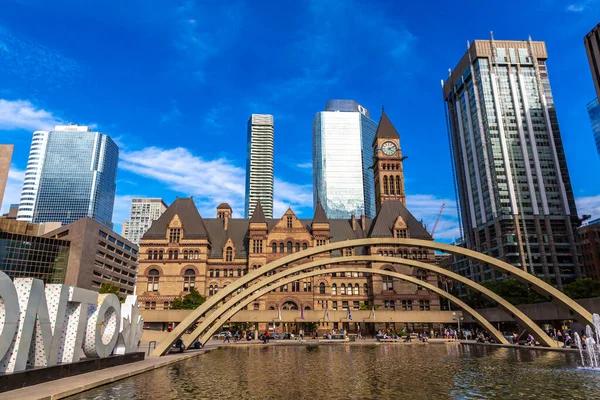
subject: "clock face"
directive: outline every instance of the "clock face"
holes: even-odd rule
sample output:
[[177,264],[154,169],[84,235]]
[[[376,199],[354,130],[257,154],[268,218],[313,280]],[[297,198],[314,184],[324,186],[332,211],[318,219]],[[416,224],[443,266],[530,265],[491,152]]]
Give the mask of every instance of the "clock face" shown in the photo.
[[393,142],[389,142],[389,141],[382,144],[381,149],[385,155],[390,156],[394,155],[395,154],[397,150],[396,146]]

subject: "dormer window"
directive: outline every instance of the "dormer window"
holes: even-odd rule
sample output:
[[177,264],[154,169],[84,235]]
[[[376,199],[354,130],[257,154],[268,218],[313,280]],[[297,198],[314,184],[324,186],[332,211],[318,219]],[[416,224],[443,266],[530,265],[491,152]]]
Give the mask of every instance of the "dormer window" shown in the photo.
[[408,234],[407,229],[395,229],[394,232],[394,237],[397,238],[407,238],[408,236]]
[[230,262],[233,261],[233,248],[231,247],[227,247],[226,249],[225,256],[225,260],[226,262]]
[[293,219],[292,216],[287,216],[287,228],[290,229],[292,228]]
[[181,238],[181,229],[179,228],[172,228],[170,229],[169,230],[169,243],[179,243]]

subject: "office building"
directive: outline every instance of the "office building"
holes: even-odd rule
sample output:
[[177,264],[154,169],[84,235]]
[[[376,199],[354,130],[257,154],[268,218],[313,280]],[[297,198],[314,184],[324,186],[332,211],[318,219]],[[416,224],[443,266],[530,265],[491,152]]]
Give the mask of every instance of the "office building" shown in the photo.
[[586,50],[595,87],[596,91],[597,97],[600,98],[600,22],[596,27],[591,30],[584,38],[584,43]]
[[65,240],[70,243],[70,252],[64,282],[66,284],[97,291],[105,283],[111,283],[119,287],[121,297],[133,293],[137,276],[138,262],[138,246],[110,230],[104,225],[87,216],[77,221],[44,234],[48,238]]
[[47,284],[54,284],[65,283],[70,247],[70,242],[67,240],[41,237],[44,228],[38,225],[3,217],[0,221],[0,270],[8,275],[11,279],[18,278],[34,278],[43,280]]
[[578,228],[577,233],[579,236],[579,240],[581,263],[585,273],[585,276],[596,280],[600,280],[600,219],[596,219],[589,222],[585,225]]
[[247,138],[245,206],[244,214],[246,218],[250,218],[256,206],[257,202],[261,203],[264,213],[267,218],[272,218],[273,212],[274,161],[274,119],[272,115],[266,114],[252,114],[248,121]]
[[116,188],[116,176],[119,150],[116,144],[107,135],[92,131],[88,126],[70,125],[57,127],[52,131],[34,131],[19,207],[18,219],[34,223],[56,221],[67,224],[88,216],[112,229],[112,217]]
[[131,201],[130,218],[128,221],[124,221],[122,225],[122,236],[133,243],[138,244],[139,240],[148,229],[154,221],[158,219],[167,208],[167,204],[160,198],[133,198]]
[[0,208],[1,210],[5,190],[8,178],[13,151],[15,146],[6,144],[4,145],[0,144]]
[[368,218],[375,218],[375,197],[372,164],[373,150],[372,146],[377,128],[377,123],[371,119],[369,111],[353,100],[330,100],[326,105],[325,110],[315,114],[313,125],[313,195],[315,208],[319,201],[330,218],[348,218],[352,215],[364,215]]
[[[548,58],[545,43],[540,41],[496,41],[493,37],[489,40],[475,40],[442,86],[447,110],[452,159],[460,208],[459,213],[464,233],[466,247],[498,258],[549,281],[560,288],[582,275],[577,255],[575,232],[579,222],[563,147],[546,64]],[[486,266],[463,262],[458,272],[479,282],[501,279],[502,275]]]
[[587,107],[590,120],[596,148],[600,158],[600,106],[597,98],[592,101],[592,102],[588,103]]

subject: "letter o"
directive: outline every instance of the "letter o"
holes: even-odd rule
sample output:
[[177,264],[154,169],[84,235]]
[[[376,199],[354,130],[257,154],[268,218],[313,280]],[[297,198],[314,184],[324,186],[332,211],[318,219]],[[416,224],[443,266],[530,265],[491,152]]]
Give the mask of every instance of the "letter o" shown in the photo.
[[[4,357],[11,345],[19,323],[19,316],[20,312],[17,292],[11,279],[4,273],[0,271],[0,348],[0,360]],[[2,318],[2,313],[5,316]]]
[[102,294],[98,296],[98,304],[95,309],[88,318],[83,349],[86,356],[104,358],[110,356],[116,345],[118,339],[121,320],[121,305],[117,296],[113,294]]

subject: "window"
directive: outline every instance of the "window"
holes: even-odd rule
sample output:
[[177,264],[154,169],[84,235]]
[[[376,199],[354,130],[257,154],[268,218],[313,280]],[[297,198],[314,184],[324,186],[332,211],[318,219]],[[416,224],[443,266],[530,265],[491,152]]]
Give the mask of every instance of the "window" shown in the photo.
[[238,268],[237,271],[237,277],[241,277],[242,275],[242,270]]
[[412,300],[402,300],[402,310],[405,311],[412,311]]
[[395,229],[394,232],[396,238],[407,238],[407,230],[405,229]]
[[177,260],[178,258],[178,254],[179,254],[177,250],[175,250],[173,254],[174,256],[174,258],[172,259]]
[[287,244],[287,253],[292,253],[292,251],[293,247],[292,242],[288,241]]
[[358,301],[354,301],[353,304],[353,308],[356,310],[360,309],[360,302]]
[[168,253],[168,259],[171,260],[173,259],[173,252],[171,249]]
[[338,306],[337,305],[337,301],[333,301],[332,304],[332,308],[333,310],[337,310]]
[[384,303],[384,308],[386,309],[395,310],[395,300],[385,300]]
[[216,278],[220,277],[220,271],[219,269],[215,269],[215,277],[218,277]]
[[368,289],[368,285],[366,284],[364,284],[363,287],[364,295],[368,295],[369,291]]
[[233,269],[229,269],[229,277],[233,277],[234,275],[234,271]]
[[348,309],[348,301],[342,301],[342,309],[344,310]]
[[233,251],[232,247],[228,247],[226,248],[226,252],[225,261],[231,262],[232,260],[233,262]]
[[163,309],[168,310],[170,308],[170,304],[167,300],[167,302],[164,302],[163,307]]
[[187,269],[184,274],[184,292],[190,292],[195,286],[195,271],[192,269]]
[[280,253],[284,253],[285,251],[285,247],[284,243],[280,243],[279,247],[279,251]]
[[[159,260],[163,260],[163,252],[161,249],[158,254],[159,258]],[[156,252],[155,253],[156,255]]]
[[430,307],[429,300],[420,300],[419,303],[419,307],[420,311],[429,311],[430,309]]
[[274,243],[272,245],[272,253],[277,253],[277,245],[278,244]]
[[298,252],[300,251],[300,243],[296,243],[295,246],[295,251]]
[[346,293],[346,288],[345,284],[342,283],[340,289],[340,293],[341,295],[345,295]]
[[149,260],[153,259],[153,253],[152,251],[148,251],[147,255],[147,259]]
[[158,270],[154,269],[153,269],[148,272],[148,278],[147,291],[150,292],[157,292],[159,287],[159,276],[160,274]]
[[324,239],[317,239],[317,246],[322,246],[326,244],[326,240]]
[[306,292],[311,292],[312,290],[312,283],[310,282],[304,282],[303,285],[303,291]]
[[325,294],[325,285],[322,281],[319,285],[319,294]]
[[209,288],[209,296],[212,296],[214,293],[214,289],[213,285],[210,285]]
[[255,310],[259,310],[259,303],[254,303],[253,305],[253,309]]
[[359,285],[357,282],[354,286],[354,295],[359,295]]
[[211,269],[209,271],[209,277],[214,277],[214,271],[215,270]]
[[345,248],[344,251],[344,256],[352,256],[353,250],[352,248]]
[[306,250],[308,246],[307,243],[303,243],[302,247],[304,251],[305,250]]
[[169,243],[178,243],[180,242],[181,234],[181,229],[179,228],[173,228],[169,229]]
[[389,276],[384,276],[382,277],[383,285],[383,290],[393,290],[393,278]]
[[334,282],[334,284],[332,284],[331,289],[331,294],[333,295],[337,295],[337,286]]
[[388,189],[388,180],[387,176],[384,176],[383,179],[384,191],[384,195],[388,195],[389,194]]
[[292,216],[287,216],[287,228],[290,229],[292,228],[293,224],[293,220]]
[[263,251],[263,241],[261,240],[253,240],[253,252],[256,253],[262,253]]

